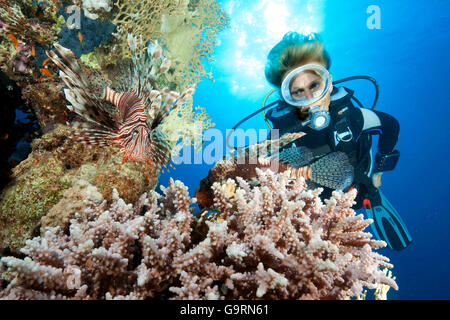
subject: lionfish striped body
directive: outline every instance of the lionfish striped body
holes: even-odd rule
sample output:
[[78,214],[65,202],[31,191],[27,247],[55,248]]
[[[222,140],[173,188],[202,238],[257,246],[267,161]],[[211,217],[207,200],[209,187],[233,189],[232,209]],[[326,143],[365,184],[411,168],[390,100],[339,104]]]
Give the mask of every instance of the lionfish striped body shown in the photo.
[[[110,102],[119,107],[119,111],[123,118],[118,130],[110,135],[110,140],[114,143],[121,145],[125,154],[123,162],[128,160],[141,161],[147,161],[150,163],[151,160],[156,163],[166,163],[170,160],[166,158],[170,152],[169,148],[164,142],[163,138],[153,134],[147,122],[146,106],[142,96],[141,98],[136,92],[128,92],[118,93],[109,88],[105,88],[105,100]],[[151,148],[154,143],[153,147],[158,153],[152,152]],[[89,143],[89,138],[85,141]]]
[[[77,141],[101,146],[118,145],[124,154],[123,162],[130,160],[137,161],[145,161],[158,167],[167,167],[170,162],[170,148],[159,128],[165,117],[189,96],[193,94],[195,88],[191,87],[181,94],[165,89],[159,91],[150,84],[151,77],[156,78],[169,69],[170,62],[167,58],[163,60],[161,47],[156,43],[147,48],[148,55],[137,54],[133,55],[133,64],[128,79],[121,79],[123,83],[121,92],[117,92],[104,84],[98,85],[98,79],[91,79],[82,71],[77,62],[72,51],[55,43],[55,47],[62,57],[64,62],[53,51],[47,52],[48,57],[60,68],[60,76],[67,87],[64,91],[66,98],[71,104],[67,106],[69,110],[73,111],[86,120],[81,123],[75,122],[70,124],[74,130],[72,138]],[[135,38],[129,37],[130,49],[136,49]]]

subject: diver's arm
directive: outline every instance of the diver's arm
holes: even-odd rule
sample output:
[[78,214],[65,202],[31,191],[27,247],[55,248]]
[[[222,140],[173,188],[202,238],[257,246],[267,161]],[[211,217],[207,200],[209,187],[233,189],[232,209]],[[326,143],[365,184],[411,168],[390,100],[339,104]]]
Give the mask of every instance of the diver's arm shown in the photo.
[[395,118],[388,114],[383,112],[360,108],[363,118],[363,126],[362,133],[379,134],[378,151],[375,160],[374,172],[379,173],[393,169],[399,156],[398,151],[394,150],[397,143],[400,129],[399,123]]

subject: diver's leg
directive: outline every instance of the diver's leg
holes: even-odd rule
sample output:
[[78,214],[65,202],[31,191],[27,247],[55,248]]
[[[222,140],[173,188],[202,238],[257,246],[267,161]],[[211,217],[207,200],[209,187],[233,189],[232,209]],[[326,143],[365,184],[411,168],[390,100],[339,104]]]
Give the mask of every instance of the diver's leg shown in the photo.
[[374,221],[371,226],[373,231],[374,236],[378,239],[385,241],[390,248],[396,250],[401,250],[407,247],[412,241],[412,239],[403,221],[398,213],[379,189],[375,188],[372,184],[370,180],[367,181],[370,183],[364,183],[367,190],[366,197],[362,200],[362,204],[365,210],[367,217]]
[[358,210],[362,208],[363,206],[363,201],[366,197],[367,199],[367,193],[368,193],[366,185],[362,183],[358,184],[353,186],[357,191],[357,195],[355,199],[356,204],[351,207],[355,210]]

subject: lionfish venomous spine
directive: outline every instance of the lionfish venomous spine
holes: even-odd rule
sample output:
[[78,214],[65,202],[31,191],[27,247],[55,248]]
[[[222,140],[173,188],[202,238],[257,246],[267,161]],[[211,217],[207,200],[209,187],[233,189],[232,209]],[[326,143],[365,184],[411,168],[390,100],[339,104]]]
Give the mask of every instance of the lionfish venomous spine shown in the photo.
[[54,62],[59,69],[59,74],[66,86],[64,90],[65,96],[70,103],[67,108],[79,115],[86,121],[70,123],[70,126],[74,129],[72,137],[75,141],[102,146],[119,145],[124,154],[123,163],[129,160],[138,161],[145,161],[159,168],[170,166],[170,147],[159,127],[165,118],[179,105],[195,92],[195,87],[191,86],[181,94],[167,89],[159,90],[150,83],[169,70],[171,61],[163,57],[162,49],[157,42],[148,44],[146,55],[136,50],[136,38],[129,35],[128,40],[131,49],[134,53],[130,72],[127,79],[119,79],[121,83],[121,92],[117,92],[104,84],[98,85],[99,79],[88,75],[82,71],[72,51],[57,44],[53,45],[64,60],[61,60],[54,51],[47,51],[48,57]]

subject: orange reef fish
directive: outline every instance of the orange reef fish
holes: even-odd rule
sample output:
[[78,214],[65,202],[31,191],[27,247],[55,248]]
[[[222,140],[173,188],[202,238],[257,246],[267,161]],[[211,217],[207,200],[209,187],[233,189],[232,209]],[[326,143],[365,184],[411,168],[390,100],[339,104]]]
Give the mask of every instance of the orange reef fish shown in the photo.
[[18,40],[16,38],[13,34],[9,34],[10,37],[15,47],[18,48],[19,46]]
[[49,60],[49,58],[47,58],[47,59],[43,61],[42,66],[45,66],[46,64]]
[[32,46],[31,50],[31,54],[34,58],[36,54],[35,55],[35,50],[34,46]]
[[41,68],[40,70],[43,75],[50,77],[52,77],[52,75],[49,70],[45,68]]
[[85,120],[81,123],[74,122],[70,124],[74,131],[72,137],[75,141],[101,146],[114,145],[119,146],[124,154],[123,163],[129,160],[138,161],[145,161],[159,168],[170,166],[170,147],[159,126],[168,115],[189,96],[193,94],[195,90],[192,86],[182,93],[178,93],[167,89],[159,90],[151,85],[153,80],[160,76],[159,72],[163,56],[157,58],[140,56],[136,53],[135,38],[131,37],[129,41],[130,48],[134,52],[135,62],[130,69],[131,75],[119,78],[121,91],[116,91],[111,88],[95,85],[97,79],[92,79],[92,73],[85,73],[80,67],[72,51],[57,44],[53,45],[61,56],[62,60],[52,51],[47,51],[47,55],[57,66],[60,70],[60,76],[64,82],[66,87],[64,91],[66,99],[70,102],[68,109],[78,114]]
[[82,32],[78,32],[78,37],[81,44],[83,41],[83,37],[81,33]]

